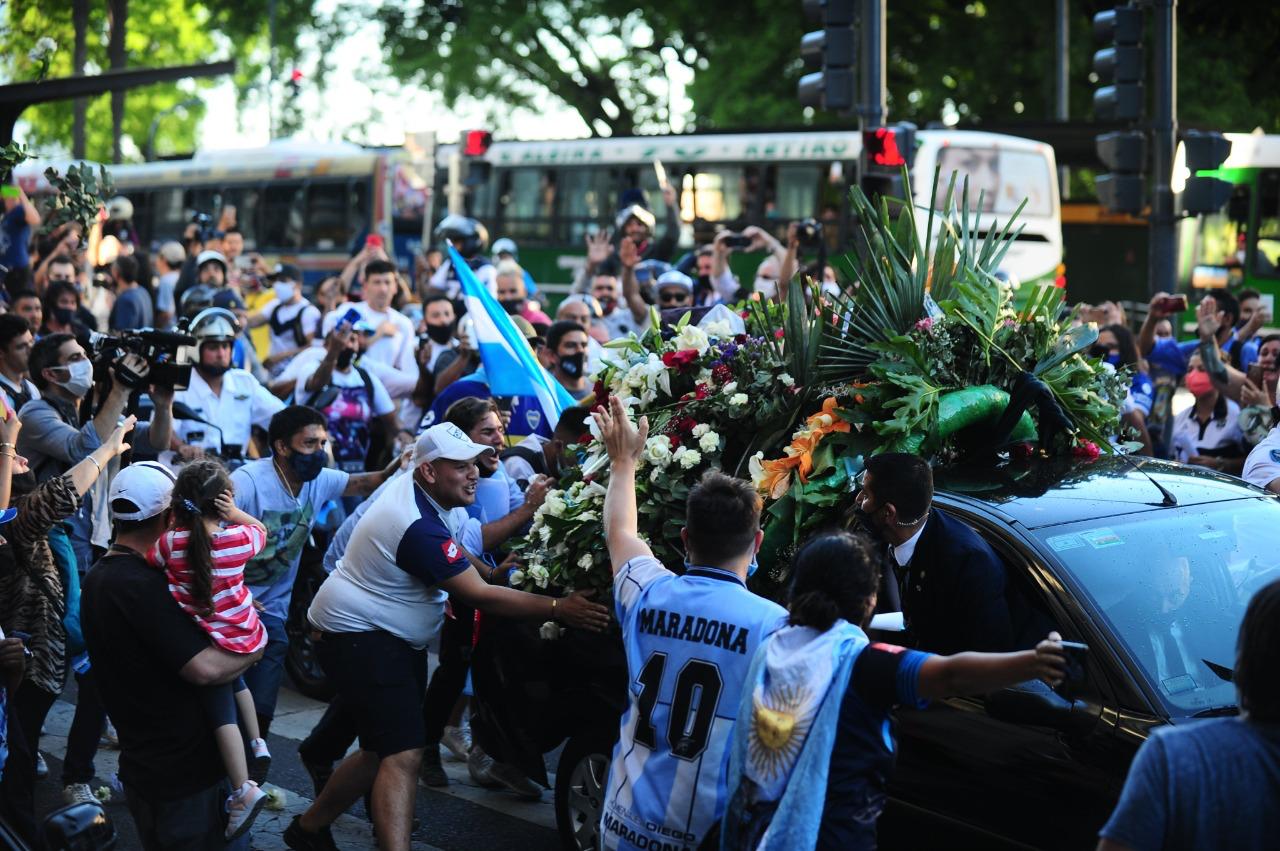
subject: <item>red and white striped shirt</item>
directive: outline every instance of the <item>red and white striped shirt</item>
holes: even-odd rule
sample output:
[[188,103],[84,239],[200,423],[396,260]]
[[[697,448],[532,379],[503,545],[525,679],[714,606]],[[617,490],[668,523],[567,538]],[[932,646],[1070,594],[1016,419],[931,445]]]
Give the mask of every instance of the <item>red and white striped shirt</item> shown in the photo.
[[234,525],[212,535],[212,573],[211,580],[213,612],[207,615],[202,613],[192,594],[192,570],[186,556],[186,547],[190,537],[189,529],[170,530],[159,539],[149,554],[151,563],[166,569],[170,593],[176,601],[211,637],[219,647],[230,652],[246,654],[253,653],[267,645],[267,634],[254,608],[252,594],[243,582],[245,564],[265,547],[266,535],[260,527],[252,525]]

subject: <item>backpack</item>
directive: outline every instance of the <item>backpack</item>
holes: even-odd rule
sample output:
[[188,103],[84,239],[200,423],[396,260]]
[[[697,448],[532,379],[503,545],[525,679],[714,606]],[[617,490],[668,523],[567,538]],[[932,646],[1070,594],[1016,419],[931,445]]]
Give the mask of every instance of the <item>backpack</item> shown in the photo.
[[[311,407],[322,412],[337,398],[340,389],[331,382],[327,386],[315,392],[305,401],[301,402],[304,406]],[[370,411],[373,411],[374,399],[374,391],[371,377],[363,367],[357,366],[355,368],[362,380],[369,401]]]
[[284,322],[279,321],[277,317],[284,304],[277,304],[269,318],[269,324],[272,331],[276,336],[282,336],[291,329],[296,346],[300,348],[305,346],[307,342],[305,333],[302,327],[302,318],[307,309],[305,303],[290,321]]

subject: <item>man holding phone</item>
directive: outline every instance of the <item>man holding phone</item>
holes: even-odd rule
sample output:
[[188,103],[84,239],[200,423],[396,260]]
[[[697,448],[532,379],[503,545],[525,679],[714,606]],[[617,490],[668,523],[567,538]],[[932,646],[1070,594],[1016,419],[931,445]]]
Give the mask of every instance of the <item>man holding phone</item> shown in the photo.
[[[363,300],[341,308],[325,317],[324,327],[333,328],[341,321],[348,321],[351,326],[360,320],[374,332],[366,341],[361,364],[382,381],[393,400],[399,401],[411,395],[418,381],[419,373],[415,357],[417,340],[412,322],[392,306],[392,299],[399,286],[397,267],[390,260],[374,259],[364,265]],[[350,320],[343,314],[351,314]]]
[[4,213],[0,221],[0,264],[10,269],[27,268],[30,264],[28,245],[30,240],[31,228],[40,226],[42,220],[38,211],[15,181],[0,187],[0,197],[3,201]]

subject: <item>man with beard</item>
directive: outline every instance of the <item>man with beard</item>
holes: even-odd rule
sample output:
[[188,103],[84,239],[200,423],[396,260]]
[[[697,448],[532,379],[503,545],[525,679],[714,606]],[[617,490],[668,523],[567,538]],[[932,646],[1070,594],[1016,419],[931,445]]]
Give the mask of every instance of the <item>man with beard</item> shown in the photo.
[[538,356],[556,379],[573,398],[580,401],[590,394],[592,388],[587,379],[587,353],[589,338],[585,329],[576,323],[567,321],[558,321],[551,326],[547,334],[546,347]]
[[511,315],[519,315],[532,324],[551,325],[551,318],[534,304],[529,303],[527,287],[521,267],[512,261],[503,261],[497,268],[497,299],[506,312]]
[[283,402],[274,396],[248,372],[231,366],[232,349],[239,328],[233,314],[220,307],[200,312],[188,332],[197,339],[198,358],[187,389],[177,394],[177,399],[192,408],[203,421],[181,420],[175,427],[174,448],[183,462],[207,454],[217,455],[233,467],[243,460],[254,426],[265,429],[274,414],[284,407]]
[[917,648],[948,655],[966,650],[1005,652],[1014,648],[1014,630],[1006,594],[1007,579],[1004,564],[988,544],[966,524],[932,507],[933,485],[931,468],[923,458],[909,453],[886,453],[871,457],[861,478],[856,508],[866,530],[889,546],[883,594],[887,607],[899,609]]

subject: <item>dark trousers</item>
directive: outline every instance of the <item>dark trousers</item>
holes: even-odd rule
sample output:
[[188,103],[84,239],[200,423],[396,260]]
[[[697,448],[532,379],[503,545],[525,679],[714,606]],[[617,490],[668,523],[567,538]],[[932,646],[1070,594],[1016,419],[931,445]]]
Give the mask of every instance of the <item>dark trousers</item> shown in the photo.
[[35,772],[35,761],[41,727],[57,696],[25,681],[9,699],[9,755],[4,767],[3,794],[18,832],[33,843],[37,840],[34,802]]
[[126,787],[127,804],[136,826],[144,851],[221,851],[228,848],[249,848],[249,834],[244,835],[231,846],[223,838],[225,826],[224,802],[229,792],[226,782],[221,782],[192,795],[171,801],[159,801],[146,798],[133,789]]
[[107,717],[91,668],[86,674],[77,676],[77,694],[76,707],[68,738],[62,773],[62,784],[89,784],[95,776],[94,762]]
[[299,745],[298,752],[301,759],[305,762],[314,764],[331,765],[344,757],[348,749],[358,736],[358,724],[355,716],[346,705],[341,694],[337,694],[331,700],[322,717],[307,737]]
[[471,660],[474,625],[474,609],[461,604],[455,598],[451,598],[453,618],[445,618],[440,636],[439,665],[430,680],[423,703],[423,717],[427,744],[438,743],[441,739],[446,725],[457,700],[464,690]]

